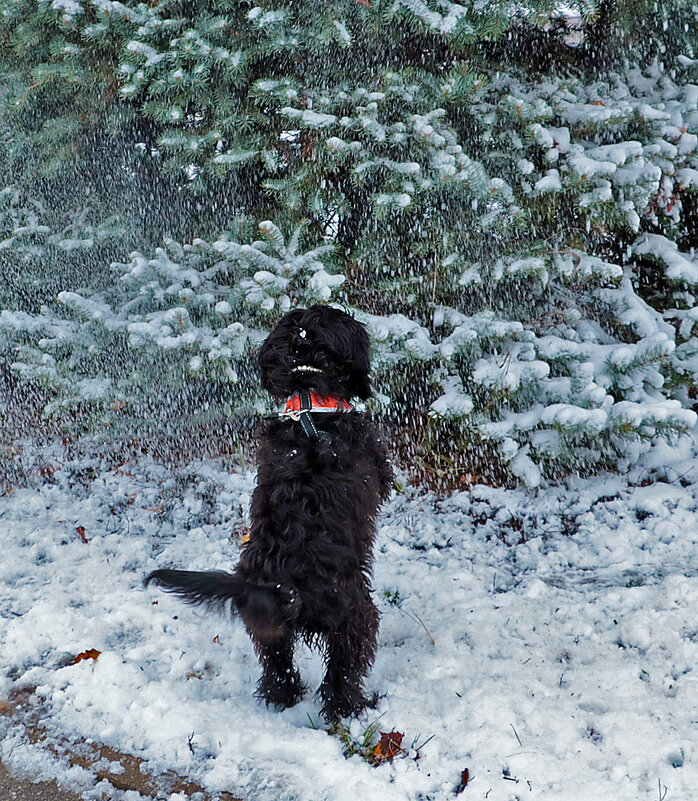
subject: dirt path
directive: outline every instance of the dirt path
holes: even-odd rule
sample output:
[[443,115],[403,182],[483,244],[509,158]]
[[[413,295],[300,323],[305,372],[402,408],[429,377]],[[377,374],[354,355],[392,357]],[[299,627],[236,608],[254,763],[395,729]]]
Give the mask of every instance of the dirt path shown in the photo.
[[4,765],[0,762],[0,800],[5,801],[82,801],[75,793],[59,789],[55,782],[33,782],[15,778],[8,772]]
[[[6,699],[0,699],[0,715],[13,721],[22,732],[27,742],[50,753],[66,764],[81,767],[93,774],[95,782],[105,780],[116,789],[135,791],[145,800],[181,792],[186,797],[195,796],[203,801],[242,801],[229,792],[209,793],[197,783],[173,771],[156,774],[141,771],[142,758],[120,751],[110,746],[81,738],[73,739],[55,734],[51,736],[43,723],[43,699],[36,695],[34,686],[27,685],[13,689]],[[16,779],[10,775],[5,767],[0,762],[0,801],[80,801],[80,797],[73,792],[60,790],[54,782],[34,782]],[[113,769],[116,762],[119,766],[118,770]]]

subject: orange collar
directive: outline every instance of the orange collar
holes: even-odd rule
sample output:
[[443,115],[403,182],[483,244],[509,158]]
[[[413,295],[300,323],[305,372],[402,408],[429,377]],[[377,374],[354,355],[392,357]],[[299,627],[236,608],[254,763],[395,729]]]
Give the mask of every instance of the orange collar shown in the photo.
[[[338,397],[334,396],[324,396],[314,392],[310,392],[311,408],[306,411],[314,412],[336,412],[351,411],[353,408],[349,402]],[[293,395],[286,403],[285,409],[282,415],[287,415],[302,412],[302,407],[301,400],[299,395]]]

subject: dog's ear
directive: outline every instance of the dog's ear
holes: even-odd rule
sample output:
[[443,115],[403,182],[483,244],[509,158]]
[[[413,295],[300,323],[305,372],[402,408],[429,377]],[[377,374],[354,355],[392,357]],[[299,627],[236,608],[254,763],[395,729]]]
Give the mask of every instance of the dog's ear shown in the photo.
[[363,400],[366,400],[373,396],[369,374],[365,373],[352,375],[352,382],[354,390],[353,395]]
[[262,344],[256,354],[256,364],[264,389],[274,394],[273,379],[272,375],[288,359],[288,340],[292,333],[299,328],[300,321],[305,313],[305,309],[295,309],[284,315]]
[[372,390],[370,378],[370,341],[369,336],[363,324],[351,318],[352,330],[351,340],[353,348],[351,363],[350,377],[354,394],[365,401],[372,396]]
[[283,316],[273,329],[258,351],[258,361],[261,363],[268,356],[269,352],[275,351],[278,347],[280,343],[286,340],[291,332],[298,328],[305,311],[304,309],[294,309]]
[[294,309],[283,316],[270,333],[267,338],[262,344],[257,354],[258,362],[260,365],[277,351],[280,344],[286,342],[291,333],[298,329],[305,310],[303,309]]
[[370,339],[364,325],[345,312],[326,306],[315,306],[308,311],[318,314],[317,322],[322,331],[322,336],[327,347],[345,364],[349,379],[349,388],[352,395],[365,400],[371,397],[372,393],[370,378]]

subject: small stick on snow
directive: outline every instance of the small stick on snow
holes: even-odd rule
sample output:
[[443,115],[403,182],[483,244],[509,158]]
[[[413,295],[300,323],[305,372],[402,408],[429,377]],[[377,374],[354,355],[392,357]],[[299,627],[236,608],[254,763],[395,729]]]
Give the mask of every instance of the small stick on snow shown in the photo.
[[514,724],[510,724],[513,731],[520,746],[523,747],[523,745],[517,732],[513,725]]
[[431,735],[430,737],[426,739],[423,743],[415,748],[415,751],[419,752],[423,747],[435,737],[435,735]]
[[661,779],[658,779],[658,787],[659,801],[663,801],[666,797],[668,791],[668,787],[666,786],[662,787]]
[[402,607],[399,607],[407,616],[411,618],[416,620],[424,629],[432,644],[435,645],[435,641],[433,637],[428,629],[418,614],[410,610],[403,609]]

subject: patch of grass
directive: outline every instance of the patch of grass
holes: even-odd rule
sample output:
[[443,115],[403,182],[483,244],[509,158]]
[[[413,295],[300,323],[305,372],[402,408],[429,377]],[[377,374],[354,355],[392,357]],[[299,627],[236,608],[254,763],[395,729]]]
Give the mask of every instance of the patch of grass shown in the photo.
[[400,607],[402,600],[398,589],[392,590],[386,589],[383,593],[383,597],[389,604],[393,606]]
[[354,737],[346,726],[340,721],[334,721],[328,730],[329,734],[338,738],[344,744],[343,753],[346,758],[354,755],[358,755],[370,764],[375,765],[375,750],[378,720],[368,725],[360,737]]

